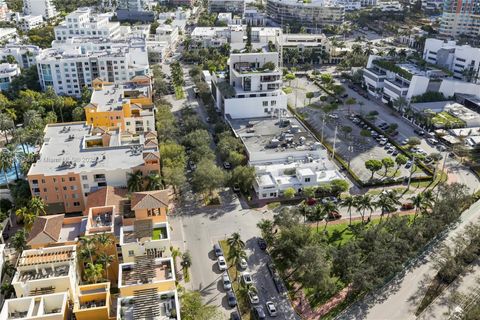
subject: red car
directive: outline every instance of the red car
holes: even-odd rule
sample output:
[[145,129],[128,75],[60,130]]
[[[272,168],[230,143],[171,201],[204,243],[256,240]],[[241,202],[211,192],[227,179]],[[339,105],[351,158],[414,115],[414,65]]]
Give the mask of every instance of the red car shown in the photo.
[[410,210],[414,208],[414,207],[413,203],[403,203],[401,207],[402,210]]
[[328,220],[337,220],[341,218],[342,216],[341,214],[335,211],[333,211],[328,214]]

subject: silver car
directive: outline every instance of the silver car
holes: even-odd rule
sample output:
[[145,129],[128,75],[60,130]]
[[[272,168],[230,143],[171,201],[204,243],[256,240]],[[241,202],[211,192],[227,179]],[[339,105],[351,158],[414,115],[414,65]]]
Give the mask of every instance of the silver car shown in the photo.
[[224,290],[228,291],[232,289],[232,284],[229,277],[227,273],[225,272],[222,277],[223,285]]

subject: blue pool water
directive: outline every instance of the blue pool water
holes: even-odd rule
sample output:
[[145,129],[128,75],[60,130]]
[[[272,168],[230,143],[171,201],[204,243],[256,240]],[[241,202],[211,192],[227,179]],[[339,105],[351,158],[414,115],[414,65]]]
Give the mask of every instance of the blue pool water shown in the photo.
[[[7,171],[7,176],[8,182],[14,181],[16,178],[15,170],[13,166]],[[6,184],[5,177],[3,170],[0,170],[0,185],[4,185]],[[17,168],[19,178],[22,178],[23,176],[20,171],[20,161],[15,160],[15,164]],[[29,146],[25,146],[26,153],[27,152],[33,152],[35,151],[35,147]],[[23,150],[21,146],[20,146],[16,149],[20,152],[23,152]]]

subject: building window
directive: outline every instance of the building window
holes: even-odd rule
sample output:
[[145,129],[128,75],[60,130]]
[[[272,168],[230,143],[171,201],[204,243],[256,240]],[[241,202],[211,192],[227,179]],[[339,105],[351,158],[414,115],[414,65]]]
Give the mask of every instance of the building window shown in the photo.
[[37,179],[33,179],[35,180],[32,180],[32,184],[38,184],[38,180]]
[[83,184],[83,188],[85,189],[88,189],[89,187],[89,185],[87,184]]
[[276,101],[274,100],[271,101],[271,106],[275,106],[276,105]]
[[131,257],[135,256],[134,255],[134,251],[133,250],[129,250],[128,252],[128,256]]
[[305,182],[310,182],[311,178],[305,178]]
[[66,191],[67,189],[67,187],[65,186],[63,186],[63,190]]
[[78,194],[72,194],[72,198],[75,199],[79,198],[78,197]]
[[74,177],[69,177],[69,181],[71,182],[76,181],[76,178]]
[[80,206],[80,202],[74,202],[73,205],[74,206],[76,207]]
[[[89,178],[85,175],[82,175],[82,180],[86,180]],[[92,120],[93,122],[93,119]]]
[[74,191],[77,190],[77,186],[70,186],[70,189]]
[[268,105],[268,101],[263,101],[262,103],[264,107],[267,107]]
[[46,183],[45,179],[42,179],[41,181],[42,183]]

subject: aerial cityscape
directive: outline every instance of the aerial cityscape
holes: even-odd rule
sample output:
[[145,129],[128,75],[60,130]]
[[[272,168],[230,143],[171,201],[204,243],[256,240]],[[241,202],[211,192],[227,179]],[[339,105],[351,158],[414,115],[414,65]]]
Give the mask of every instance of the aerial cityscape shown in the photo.
[[480,320],[480,0],[0,0],[0,320],[362,320]]

